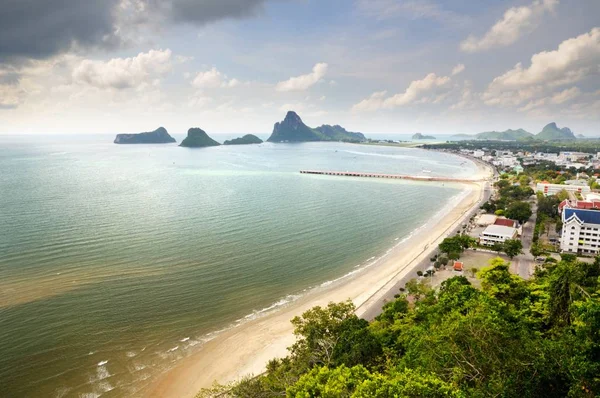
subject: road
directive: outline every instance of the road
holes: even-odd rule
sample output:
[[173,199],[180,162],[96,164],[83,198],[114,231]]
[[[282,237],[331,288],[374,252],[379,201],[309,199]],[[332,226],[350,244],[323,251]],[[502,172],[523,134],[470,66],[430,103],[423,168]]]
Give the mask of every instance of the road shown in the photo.
[[537,199],[532,205],[532,215],[527,222],[523,225],[523,229],[521,239],[523,246],[523,253],[515,257],[511,262],[511,271],[516,274],[525,279],[529,279],[533,273],[535,268],[535,259],[530,250],[531,248],[535,224],[537,217]]
[[[394,296],[399,293],[399,289],[404,287],[407,282],[417,277],[417,271],[424,271],[431,266],[430,257],[437,253],[437,248],[433,248],[428,256],[413,268],[413,272],[397,282],[395,286],[386,292],[386,294],[373,304],[362,314],[362,318],[371,321],[382,312],[382,308],[385,303],[394,299]],[[486,182],[482,198],[474,208],[464,216],[463,220],[468,220],[473,216],[477,214],[481,205],[489,200],[492,192],[489,182]],[[448,236],[454,235],[460,231],[464,223],[465,222],[461,222],[452,230],[448,234]]]

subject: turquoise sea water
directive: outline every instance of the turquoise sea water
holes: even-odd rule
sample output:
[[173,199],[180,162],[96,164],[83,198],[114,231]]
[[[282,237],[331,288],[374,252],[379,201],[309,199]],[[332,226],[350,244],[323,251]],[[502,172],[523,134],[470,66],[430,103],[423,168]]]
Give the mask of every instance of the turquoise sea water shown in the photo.
[[461,191],[455,186],[414,182],[301,175],[299,169],[318,169],[420,174],[425,168],[435,175],[460,177],[472,174],[476,166],[455,156],[419,150],[334,143],[278,144],[191,149],[168,145],[114,146],[111,136],[77,137],[0,137],[0,397],[128,397],[154,376],[197,348],[215,332],[291,301],[309,289],[337,278],[372,260],[422,224]]

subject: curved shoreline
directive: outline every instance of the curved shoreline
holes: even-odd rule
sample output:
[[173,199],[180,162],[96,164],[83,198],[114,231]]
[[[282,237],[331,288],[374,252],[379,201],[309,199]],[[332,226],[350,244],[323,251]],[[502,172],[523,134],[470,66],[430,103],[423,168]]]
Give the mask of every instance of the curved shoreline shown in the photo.
[[[194,397],[200,389],[210,387],[215,380],[224,383],[236,380],[242,377],[263,372],[266,364],[271,359],[287,355],[287,347],[294,342],[293,327],[289,321],[294,317],[315,306],[352,299],[360,316],[380,310],[382,301],[388,296],[397,292],[397,284],[405,278],[409,277],[422,260],[428,258],[439,242],[464,221],[479,205],[484,193],[485,182],[459,183],[464,188],[456,204],[442,214],[443,209],[423,226],[413,231],[412,235],[389,250],[374,265],[365,267],[355,274],[348,277],[344,276],[326,286],[322,286],[286,306],[223,332],[199,348],[197,352],[182,360],[173,368],[162,374],[137,394],[148,397]],[[479,176],[490,176],[491,169],[476,162]]]

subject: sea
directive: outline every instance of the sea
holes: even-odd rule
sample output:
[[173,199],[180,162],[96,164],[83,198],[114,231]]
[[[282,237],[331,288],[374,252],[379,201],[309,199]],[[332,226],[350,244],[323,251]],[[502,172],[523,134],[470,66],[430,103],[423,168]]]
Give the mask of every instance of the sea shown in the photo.
[[[114,145],[112,135],[24,135],[0,136],[0,397],[131,397],[160,374],[222,332],[294,302],[303,295],[370,265],[461,195],[461,187],[451,184],[299,174],[302,169],[390,173],[460,177],[469,177],[477,170],[474,164],[454,155],[409,148],[335,143],[272,144],[189,149],[171,145]],[[213,136],[220,141],[230,137]]]

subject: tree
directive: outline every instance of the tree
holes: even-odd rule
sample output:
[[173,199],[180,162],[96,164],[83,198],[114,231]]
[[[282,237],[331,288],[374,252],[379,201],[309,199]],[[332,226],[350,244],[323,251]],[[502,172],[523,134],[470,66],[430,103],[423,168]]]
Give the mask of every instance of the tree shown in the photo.
[[516,256],[522,253],[523,246],[521,241],[517,239],[509,239],[505,241],[504,242],[502,246],[504,252],[508,255],[510,259],[512,259]]
[[521,175],[519,178],[519,185],[522,187],[528,187],[530,182],[530,178],[526,175]]
[[301,317],[294,317],[291,322],[294,327],[294,334],[297,338],[296,344],[292,345],[290,350],[293,357],[309,366],[320,365],[329,365],[335,362],[336,359],[334,355],[336,346],[344,334],[351,330],[365,327],[365,324],[361,325],[358,318],[354,313],[355,307],[351,301],[340,303],[331,303],[325,308],[318,306],[311,309],[303,313]]
[[528,202],[517,201],[509,205],[505,213],[507,218],[516,220],[520,222],[520,223],[524,223],[530,218],[532,214],[531,206]]
[[564,189],[563,189],[555,195],[560,202],[561,200],[561,202],[569,198],[569,196],[568,192]]
[[497,242],[495,243],[494,243],[491,249],[499,254],[499,253],[503,252],[504,248],[502,243],[498,242]]
[[506,179],[501,179],[495,183],[495,186],[500,189],[509,187],[510,186],[510,182]]

